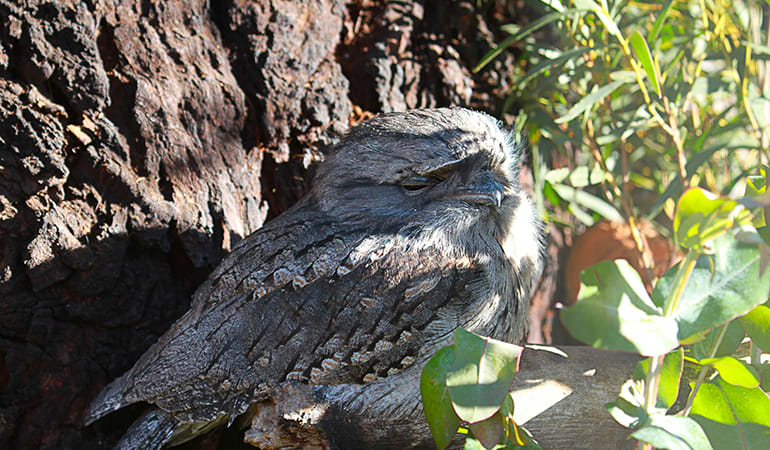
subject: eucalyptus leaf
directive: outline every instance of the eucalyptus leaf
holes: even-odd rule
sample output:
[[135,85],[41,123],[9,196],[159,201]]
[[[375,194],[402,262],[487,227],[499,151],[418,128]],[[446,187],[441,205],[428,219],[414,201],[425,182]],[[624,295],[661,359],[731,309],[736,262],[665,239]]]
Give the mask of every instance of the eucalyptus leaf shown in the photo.
[[714,448],[723,449],[743,448],[752,449],[765,449],[770,441],[770,399],[759,387],[751,389],[720,382],[718,378],[715,382],[703,383],[700,387],[693,401],[690,416],[699,423],[709,438]]
[[632,433],[630,437],[651,444],[656,448],[665,448],[673,450],[705,450],[712,449],[712,445],[700,425],[694,420],[688,417],[673,416],[657,414],[649,417],[639,429]]
[[770,352],[770,307],[764,304],[757,306],[745,315],[739,318],[740,323],[751,338],[754,345],[756,345],[765,352]]
[[662,27],[671,9],[674,4],[674,0],[667,0],[661,9],[660,13],[658,15],[648,36],[649,42],[655,42]]
[[426,418],[437,448],[442,449],[447,447],[456,433],[459,426],[460,420],[453,408],[446,382],[446,374],[454,362],[455,356],[455,346],[449,346],[441,349],[430,359],[423,369],[420,382],[420,387],[423,403],[423,407]]
[[726,356],[717,358],[706,358],[700,361],[703,364],[711,364],[719,373],[722,379],[727,383],[748,388],[753,388],[759,386],[759,378],[757,373],[750,367],[741,361],[731,356]]
[[446,376],[446,383],[455,412],[461,419],[471,423],[482,421],[492,416],[499,410],[518,367],[519,357],[523,351],[522,347],[474,334],[459,327],[455,332],[455,359]]
[[502,25],[501,30],[511,35],[485,55],[473,70],[474,74],[479,71],[508,47],[541,28],[551,23],[569,16],[583,14],[588,10],[573,9],[570,9],[552,13],[544,16],[522,28],[518,28],[510,25]]
[[581,285],[577,303],[569,308],[561,310],[561,319],[568,330],[574,337],[597,348],[634,352],[647,356],[654,356],[666,353],[678,346],[676,321],[669,317],[664,317],[657,306],[652,302],[638,273],[624,260],[603,261],[581,272]]
[[[770,288],[770,271],[765,271],[760,277],[759,270],[760,251],[755,247],[738,242],[731,235],[727,234],[711,241],[713,255],[699,257],[672,316],[677,322],[679,339],[683,341],[694,334],[708,330],[734,318],[745,314],[767,299]],[[656,285],[652,294],[656,304],[662,304],[671,292],[678,265],[666,272]]]
[[482,442],[470,433],[466,438],[464,444],[463,450],[487,450],[487,448],[481,443]]
[[754,366],[758,371],[760,375],[761,381],[760,387],[765,393],[770,393],[770,362],[765,362]]
[[698,249],[702,247],[711,239],[732,227],[734,223],[734,211],[738,205],[735,201],[720,198],[714,194],[699,188],[694,188],[686,191],[678,201],[673,226],[674,231],[679,244],[685,247]]
[[615,47],[617,45],[611,44],[591,48],[589,47],[580,47],[560,54],[558,57],[550,58],[538,64],[527,72],[527,74],[518,81],[519,86],[524,86],[531,80],[550,68],[557,65],[564,64],[568,62],[573,61],[585,54],[592,51],[598,51],[607,48]]
[[553,183],[551,186],[553,189],[562,199],[573,202],[579,205],[596,212],[603,217],[611,221],[620,221],[623,219],[621,214],[610,204],[603,200],[587,192],[580,190],[568,185],[557,183]]
[[622,386],[618,397],[612,402],[606,404],[605,407],[616,422],[627,428],[633,428],[647,420],[648,414],[643,406],[644,400],[643,388],[644,382],[639,380],[629,379]]
[[500,443],[503,433],[503,421],[504,419],[499,410],[491,417],[483,421],[470,424],[469,429],[475,438],[486,448],[491,448]]
[[609,95],[622,85],[625,84],[625,80],[617,80],[611,82],[606,85],[600,87],[596,87],[593,91],[588,94],[579,101],[564,115],[555,120],[555,123],[559,124],[571,121],[572,120],[590,108],[605,97]]
[[[686,173],[689,178],[695,173],[706,163],[712,159],[715,153],[721,150],[727,150],[741,148],[760,148],[759,143],[753,136],[745,135],[741,138],[731,136],[722,138],[704,148],[693,156],[688,159],[686,166]],[[682,192],[682,188],[681,179],[677,177],[669,184],[650,209],[649,217],[654,217],[659,213],[668,199],[678,197]]]
[[636,30],[630,35],[629,40],[639,61],[658,96],[661,97],[661,85],[660,74],[650,52],[647,42],[638,30]]
[[[734,320],[730,322],[717,350],[713,357],[718,357],[731,355],[738,347],[745,336],[745,331],[737,321]],[[703,359],[711,357],[711,353],[721,331],[721,327],[716,327],[708,332],[703,339],[689,346],[694,357],[699,361]]]

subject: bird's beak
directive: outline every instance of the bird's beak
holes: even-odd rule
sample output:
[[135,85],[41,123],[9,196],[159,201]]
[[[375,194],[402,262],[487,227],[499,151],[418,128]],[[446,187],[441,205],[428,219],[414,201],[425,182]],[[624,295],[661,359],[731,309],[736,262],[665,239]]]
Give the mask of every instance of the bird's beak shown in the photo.
[[476,178],[473,183],[468,186],[464,186],[459,188],[457,193],[451,197],[473,204],[490,206],[499,208],[505,195],[505,187],[488,174],[484,174]]

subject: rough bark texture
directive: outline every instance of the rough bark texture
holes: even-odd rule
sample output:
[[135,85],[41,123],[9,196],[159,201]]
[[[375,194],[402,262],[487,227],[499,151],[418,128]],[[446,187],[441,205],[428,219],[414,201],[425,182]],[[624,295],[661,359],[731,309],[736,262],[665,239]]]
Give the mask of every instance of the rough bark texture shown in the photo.
[[[291,205],[306,191],[308,176],[324,147],[354,122],[372,113],[418,107],[459,105],[494,111],[505,85],[505,60],[476,76],[468,71],[497,39],[491,30],[514,20],[512,9],[488,1],[480,11],[475,1],[430,0],[410,2],[320,0],[194,1],[172,0],[86,0],[82,1],[0,0],[0,339],[0,448],[106,448],[126,428],[120,416],[84,430],[80,422],[89,402],[104,385],[125,371],[189,306],[190,295],[233,244]],[[239,441],[223,434],[189,443],[189,448],[233,448]]]

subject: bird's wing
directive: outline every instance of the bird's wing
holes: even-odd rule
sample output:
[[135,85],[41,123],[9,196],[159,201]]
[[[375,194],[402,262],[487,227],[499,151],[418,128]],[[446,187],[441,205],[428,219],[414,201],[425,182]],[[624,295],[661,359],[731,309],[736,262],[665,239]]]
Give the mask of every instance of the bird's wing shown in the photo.
[[[304,284],[289,278],[274,281],[276,287],[261,296],[252,291],[227,287],[229,293],[213,302],[199,298],[200,304],[178,321],[123,379],[121,405],[146,400],[171,413],[180,423],[211,421],[228,414],[233,418],[246,410],[249,403],[268,396],[272,388],[286,381],[301,381],[322,384],[373,381],[423,360],[451,339],[451,334],[472,307],[472,286],[483,282],[479,270],[473,267],[458,268],[454,262],[435,254],[403,251],[390,237],[362,239],[358,236],[358,245],[349,246],[324,275],[317,277],[306,274]],[[295,245],[293,259],[283,251],[280,255],[286,262],[318,249]],[[248,258],[234,265],[241,274]],[[212,297],[220,293],[213,283]],[[230,272],[226,271],[215,276],[224,278]],[[328,244],[332,241],[327,237],[320,240]]]
[[366,227],[335,224],[328,216],[300,201],[293,209],[269,222],[266,226],[239,242],[194,294],[190,310],[171,327],[137,362],[132,369],[106,386],[91,404],[84,423],[90,424],[107,414],[132,403],[148,399],[151,393],[142,393],[138,386],[156,385],[160,391],[205,371],[205,362],[216,358],[208,353],[211,349],[224,347],[226,343],[218,341],[204,342],[197,340],[222,326],[227,330],[227,323],[217,324],[216,320],[227,320],[228,309],[255,297],[261,297],[288,283],[293,286],[299,286],[334,272],[350,250],[366,231]]

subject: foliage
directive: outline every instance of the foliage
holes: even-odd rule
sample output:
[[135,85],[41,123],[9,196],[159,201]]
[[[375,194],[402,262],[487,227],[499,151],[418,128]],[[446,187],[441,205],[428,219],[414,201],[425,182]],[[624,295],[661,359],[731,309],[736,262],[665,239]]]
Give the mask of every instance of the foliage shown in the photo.
[[[429,360],[422,372],[421,389],[425,414],[437,448],[446,448],[457,432],[467,433],[465,449],[488,448],[539,448],[531,437],[513,421],[514,405],[508,390],[518,366],[518,362],[523,348],[515,345],[480,336],[458,327],[455,333],[455,345],[442,349]],[[468,428],[460,428],[461,420]]]
[[[671,219],[676,199],[690,186],[698,185],[723,195],[740,188],[741,175],[755,173],[760,155],[766,162],[770,145],[770,40],[767,35],[768,8],[739,1],[699,0],[661,2],[576,0],[567,5],[557,0],[542,0],[551,12],[526,27],[504,26],[510,36],[480,62],[476,70],[481,70],[490,60],[510,46],[518,46],[526,63],[517,67],[518,75],[511,80],[504,111],[519,105],[518,118],[529,133],[539,187],[535,190],[555,207],[567,210],[588,226],[601,217],[616,221],[621,216],[633,224],[641,217],[653,219],[663,212]],[[533,36],[546,26],[557,39],[553,46]],[[544,161],[569,166],[547,170]]]
[[[509,37],[480,61],[477,71],[511,45],[523,52],[523,63],[511,83],[505,109],[518,106],[518,126],[529,132],[540,208],[568,212],[584,226],[603,218],[627,222],[646,271],[653,269],[649,249],[638,227],[641,219],[651,220],[661,234],[670,238],[684,255],[681,261],[656,280],[650,294],[635,269],[623,260],[599,263],[582,272],[578,304],[562,311],[561,320],[574,336],[598,348],[631,351],[646,357],[607,409],[645,447],[684,448],[764,448],[770,435],[770,363],[763,362],[762,351],[770,351],[770,269],[770,229],[765,219],[770,216],[767,164],[770,146],[770,2],[751,3],[740,0],[625,1],[591,0],[541,0],[547,9],[542,18],[525,27],[505,26]],[[556,36],[556,45],[547,45],[543,36]],[[563,219],[558,226],[574,226]]]

